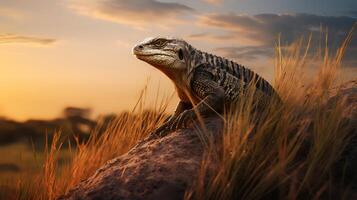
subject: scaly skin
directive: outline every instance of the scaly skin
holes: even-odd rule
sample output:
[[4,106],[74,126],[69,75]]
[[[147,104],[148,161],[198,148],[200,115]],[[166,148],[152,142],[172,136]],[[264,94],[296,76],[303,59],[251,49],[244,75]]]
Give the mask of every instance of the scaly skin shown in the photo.
[[175,85],[180,101],[174,114],[160,127],[154,131],[151,137],[161,137],[174,130],[187,127],[188,124],[197,118],[197,115],[204,117],[208,116],[217,112],[221,113],[225,105],[228,105],[235,101],[239,98],[239,94],[247,88],[248,84],[254,80],[256,89],[267,96],[278,96],[273,88],[268,82],[252,71],[230,60],[200,51],[194,48],[184,40],[172,38],[159,37],[157,38],[149,38],[140,43],[133,48],[133,52],[137,58],[144,61],[158,69],[167,75],[172,80]]

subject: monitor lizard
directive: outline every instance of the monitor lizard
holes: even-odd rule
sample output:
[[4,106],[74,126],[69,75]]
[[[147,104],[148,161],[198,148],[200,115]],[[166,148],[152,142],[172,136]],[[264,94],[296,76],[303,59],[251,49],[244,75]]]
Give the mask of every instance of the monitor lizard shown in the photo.
[[240,92],[244,91],[253,80],[256,90],[268,97],[274,96],[279,97],[273,87],[265,80],[260,76],[249,69],[228,59],[198,50],[182,39],[163,37],[157,37],[155,38],[149,38],[138,44],[133,49],[133,54],[139,59],[151,65],[164,73],[175,85],[178,96],[180,100],[174,113],[163,125],[158,128],[151,134],[151,138],[158,137],[162,137],[170,132],[178,129],[187,127],[189,123],[197,119],[198,115],[204,117],[208,116],[214,113],[222,113],[224,106],[238,100]]

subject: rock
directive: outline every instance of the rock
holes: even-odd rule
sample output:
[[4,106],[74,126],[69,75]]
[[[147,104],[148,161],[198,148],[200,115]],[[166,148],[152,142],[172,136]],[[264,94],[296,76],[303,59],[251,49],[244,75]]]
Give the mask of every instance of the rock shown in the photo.
[[[183,199],[186,188],[194,181],[197,176],[204,149],[203,145],[199,138],[197,129],[190,128],[176,131],[160,139],[142,142],[127,153],[106,163],[105,165],[96,171],[94,175],[80,183],[67,194],[58,199],[65,200],[90,199],[96,200],[105,199],[121,199],[170,200]],[[206,128],[211,131],[214,136],[218,136],[223,127],[222,121],[217,118],[211,118],[206,120]]]

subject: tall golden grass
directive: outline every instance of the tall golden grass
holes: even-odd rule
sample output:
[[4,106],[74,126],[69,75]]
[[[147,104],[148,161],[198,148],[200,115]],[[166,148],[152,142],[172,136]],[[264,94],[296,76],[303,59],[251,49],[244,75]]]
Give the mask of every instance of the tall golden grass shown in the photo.
[[[334,56],[329,53],[326,35],[326,46],[323,52],[309,52],[311,40],[311,35],[305,42],[303,38],[286,48],[282,48],[279,42],[276,47],[276,54],[275,87],[283,101],[282,105],[273,99],[266,105],[264,110],[254,111],[255,88],[251,87],[240,99],[235,108],[225,113],[225,124],[222,143],[218,145],[212,145],[208,147],[208,154],[203,161],[197,182],[191,188],[186,191],[185,199],[242,199],[246,200],[269,199],[342,199],[348,192],[348,186],[341,189],[332,184],[334,165],[339,159],[350,139],[346,126],[342,122],[345,113],[349,112],[349,108],[343,98],[325,105],[329,98],[329,93],[336,82],[339,72],[343,55],[352,38],[353,28]],[[318,72],[312,80],[304,76],[304,68],[318,64]],[[211,158],[218,158],[218,164],[212,163]],[[219,147],[222,151],[215,151]],[[216,166],[214,171],[212,165]]]
[[[222,143],[217,146],[214,142],[207,141],[207,155],[202,164],[198,179],[193,186],[186,191],[185,199],[265,199],[273,198],[290,199],[320,199],[333,190],[331,183],[331,172],[333,165],[339,158],[349,138],[341,123],[346,107],[343,100],[336,101],[328,110],[325,105],[328,98],[328,91],[334,86],[344,52],[352,37],[352,31],[334,56],[330,56],[326,45],[325,50],[314,52],[315,56],[311,59],[310,47],[311,37],[305,41],[301,39],[288,47],[282,48],[278,42],[276,49],[275,74],[274,85],[284,104],[274,100],[266,104],[264,110],[254,111],[255,105],[255,95],[254,87],[250,87],[247,93],[242,94],[234,109],[229,110],[224,114],[225,122]],[[97,169],[107,161],[128,152],[134,145],[161,124],[166,119],[165,111],[168,105],[168,99],[156,100],[153,111],[147,111],[145,103],[146,89],[144,89],[136,105],[132,111],[119,116],[108,125],[103,133],[99,134],[103,128],[100,124],[92,133],[90,139],[84,143],[77,142],[71,150],[73,157],[71,161],[63,166],[58,166],[57,160],[63,141],[60,137],[60,133],[54,134],[51,144],[46,144],[45,158],[42,173],[23,176],[12,186],[15,190],[10,192],[0,191],[5,199],[24,199],[51,200],[66,192],[82,180],[88,178]],[[313,81],[304,76],[304,68],[309,67],[311,60],[319,64],[319,70]],[[213,156],[218,159],[213,172],[209,158]]]
[[[137,142],[145,137],[167,118],[166,111],[169,102],[169,98],[165,98],[161,100],[157,98],[154,103],[149,106],[154,106],[154,111],[146,110],[147,104],[146,99],[147,87],[142,90],[139,100],[131,112],[125,112],[115,118],[106,126],[101,122],[92,133],[88,141],[84,143],[77,142],[74,149],[69,144],[73,156],[72,160],[60,167],[58,165],[58,158],[63,142],[60,138],[60,133],[55,133],[50,146],[46,142],[45,159],[42,172],[38,174],[29,174],[22,176],[19,180],[8,187],[4,187],[0,193],[0,199],[23,199],[46,200],[52,200],[62,194],[64,194],[71,188],[82,180],[87,178],[106,162],[129,151]],[[15,191],[5,191],[10,188],[15,188]],[[100,133],[104,126],[104,132]]]

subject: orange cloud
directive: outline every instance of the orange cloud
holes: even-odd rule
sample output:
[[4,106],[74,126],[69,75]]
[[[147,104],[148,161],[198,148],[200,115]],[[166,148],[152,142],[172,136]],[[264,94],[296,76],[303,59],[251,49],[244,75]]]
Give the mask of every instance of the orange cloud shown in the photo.
[[231,34],[217,35],[212,34],[205,32],[204,33],[200,33],[188,35],[187,34],[186,38],[197,40],[201,40],[218,41],[223,41],[237,38],[235,36]]
[[223,3],[224,0],[204,0],[202,1],[208,2],[208,3],[217,5]]
[[185,5],[178,3],[161,2],[154,0],[119,0],[97,1],[97,0],[90,2],[82,0],[73,0],[70,6],[74,10],[79,13],[85,15],[104,20],[112,21],[117,23],[136,26],[137,27],[142,27],[156,25],[173,25],[171,24],[183,21],[183,14],[192,13],[194,9]]
[[29,36],[26,36],[14,34],[0,34],[0,44],[19,43],[30,43],[35,44],[48,45],[52,44],[57,41],[56,40],[51,38],[45,38]]

